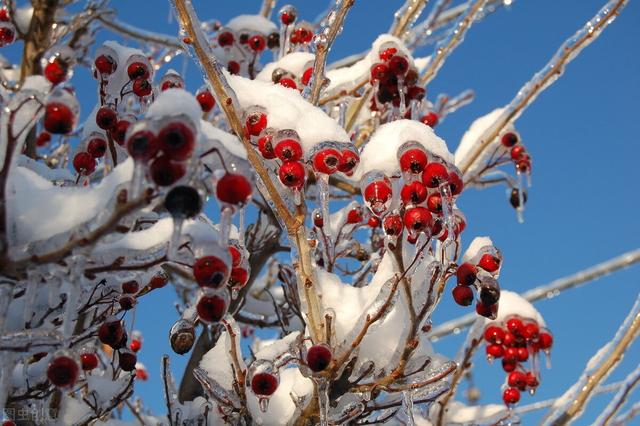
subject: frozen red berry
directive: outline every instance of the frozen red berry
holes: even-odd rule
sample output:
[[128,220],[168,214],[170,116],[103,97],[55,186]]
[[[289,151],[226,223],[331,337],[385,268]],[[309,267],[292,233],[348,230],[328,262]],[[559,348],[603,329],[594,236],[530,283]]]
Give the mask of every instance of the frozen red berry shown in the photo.
[[135,80],[141,78],[147,80],[150,76],[150,71],[146,63],[137,61],[129,64],[127,68],[127,73],[130,80]]
[[[515,359],[507,358],[503,356],[502,363],[502,367],[505,372],[511,372],[515,370],[517,366],[517,362]],[[506,352],[505,350],[505,354],[506,356]]]
[[438,214],[442,213],[443,209],[442,196],[438,193],[432,193],[427,199],[427,208],[433,213]]
[[472,285],[476,281],[477,275],[477,268],[472,264],[467,262],[460,265],[457,270],[456,275],[458,284],[465,285]]
[[333,148],[326,148],[317,152],[313,157],[312,163],[315,171],[319,173],[326,174],[332,174],[338,171],[339,162],[340,162],[341,153],[337,150]]
[[47,377],[52,384],[61,388],[67,388],[73,386],[77,381],[79,373],[79,369],[78,365],[74,359],[65,355],[54,357],[49,365],[47,371]]
[[409,64],[408,60],[403,56],[399,55],[395,55],[389,59],[389,69],[391,73],[397,76],[404,76],[409,69]]
[[314,372],[319,372],[324,371],[328,367],[331,362],[332,358],[332,354],[331,349],[328,345],[324,344],[319,344],[310,347],[307,352],[306,359],[306,363],[309,368]]
[[265,134],[258,139],[258,149],[264,159],[273,159],[277,157],[274,151],[272,143],[273,137],[271,134]]
[[252,36],[251,36],[248,41],[248,45],[250,49],[256,53],[259,53],[263,51],[266,47],[266,40],[264,36],[257,34]]
[[296,9],[292,6],[290,6],[283,8],[285,9],[281,11],[280,16],[280,21],[281,21],[283,25],[287,26],[292,24],[296,21],[297,17],[297,13]]
[[282,78],[278,81],[278,84],[284,87],[292,89],[297,89],[297,85],[295,81],[291,78],[286,77]]
[[274,375],[270,373],[266,372],[261,372],[253,375],[251,379],[251,389],[253,393],[259,396],[265,396],[267,397],[273,395],[276,391],[278,387],[279,383],[278,378]]
[[162,155],[153,160],[149,169],[149,174],[154,183],[160,186],[169,186],[175,183],[185,175],[186,171],[185,165],[183,163],[171,161],[171,159],[164,155]]
[[353,207],[355,208],[350,209],[347,215],[347,223],[350,224],[357,224],[362,222],[363,220],[363,215],[362,208],[358,207]]
[[202,111],[206,113],[210,112],[215,106],[215,99],[212,93],[208,90],[201,90],[196,96],[196,98],[201,107]]
[[497,306],[496,304],[492,305],[488,305],[483,303],[479,300],[476,304],[476,313],[481,316],[492,319],[496,319],[495,318],[497,314]]
[[501,344],[504,337],[504,333],[503,329],[497,326],[490,326],[485,329],[484,335],[485,341],[496,344]]
[[506,132],[501,138],[501,142],[503,146],[508,147],[512,147],[516,145],[519,141],[518,135],[512,132]]
[[234,36],[232,32],[228,31],[223,31],[225,32],[221,32],[218,36],[218,43],[220,47],[227,47],[232,45],[234,41]]
[[498,271],[500,264],[500,259],[497,257],[489,253],[483,254],[478,262],[478,266],[488,272],[492,273]]
[[117,121],[117,114],[115,110],[108,106],[103,106],[97,111],[96,116],[96,123],[101,129],[106,130],[110,130],[116,125]]
[[298,140],[289,138],[278,141],[275,145],[274,150],[275,155],[282,161],[297,161],[301,159],[303,154],[302,147]]
[[[392,190],[391,186],[388,181],[384,180],[377,180],[367,185],[364,191],[364,200],[376,207],[376,205],[383,205],[387,203],[390,199],[392,194]],[[373,211],[377,213],[381,210],[377,208]]]
[[521,336],[524,328],[522,321],[518,318],[513,318],[507,319],[506,326],[507,330],[516,336]]
[[430,188],[436,188],[442,183],[448,180],[449,175],[447,169],[442,163],[432,162],[427,165],[424,169],[422,176],[422,180],[425,185]]
[[132,351],[128,349],[124,349],[119,351],[118,356],[118,364],[120,368],[124,371],[129,372],[134,371],[137,362],[137,358],[136,354]]
[[110,134],[114,141],[120,145],[124,145],[126,133],[129,127],[131,126],[132,122],[130,119],[126,118],[125,119],[121,119],[117,121],[114,127],[110,130]]
[[238,62],[234,61],[229,61],[227,65],[227,69],[231,75],[238,75],[240,72],[240,65]]
[[508,376],[507,382],[510,387],[517,388],[521,390],[525,388],[527,383],[527,379],[526,374],[520,371],[512,371]]
[[526,373],[526,385],[531,388],[537,388],[539,385],[539,380],[537,376],[532,372],[531,373],[530,371]]
[[503,396],[503,400],[505,404],[510,405],[518,403],[520,399],[520,392],[518,389],[514,388],[508,388],[504,391]]
[[439,123],[439,119],[438,115],[434,112],[429,112],[425,114],[425,115],[421,117],[420,121],[424,124],[428,126],[433,128],[434,127]]
[[247,284],[249,277],[249,271],[241,266],[232,268],[229,280],[229,285],[233,288],[239,289],[243,287]]
[[224,316],[227,309],[227,304],[225,299],[221,296],[217,294],[202,294],[196,304],[196,310],[200,320],[205,323],[218,323]]
[[158,140],[152,131],[148,130],[139,130],[130,135],[127,141],[127,150],[133,159],[140,161],[147,161],[153,158],[157,153],[159,148]]
[[501,358],[504,354],[504,349],[502,345],[496,344],[488,344],[486,348],[486,354],[494,358]]
[[423,150],[418,148],[412,148],[402,153],[400,157],[400,167],[403,172],[408,172],[416,174],[422,173],[427,165],[428,161],[427,153]]
[[469,286],[457,285],[453,288],[452,294],[455,302],[459,305],[463,306],[467,306],[471,305],[474,299],[474,295],[472,290]]
[[86,371],[90,371],[98,367],[98,358],[96,354],[92,352],[85,352],[87,353],[82,353],[80,356],[80,360],[82,369]]
[[87,145],[87,152],[94,158],[100,158],[104,156],[106,152],[107,148],[107,143],[105,139],[101,137],[95,137],[90,139]]
[[538,342],[538,347],[543,350],[547,350],[551,348],[553,344],[553,338],[551,334],[547,331],[541,331],[539,335]]
[[139,285],[137,281],[135,280],[128,280],[130,281],[123,282],[121,286],[122,288],[122,292],[128,294],[136,294],[139,290]]
[[74,114],[70,107],[64,103],[58,102],[51,102],[46,105],[45,109],[45,113],[43,121],[45,130],[52,134],[66,134],[70,133],[74,126],[75,118]]
[[134,352],[138,352],[141,349],[142,345],[141,341],[138,339],[132,339],[132,340],[128,348]]
[[389,75],[389,68],[387,64],[383,63],[377,63],[372,66],[370,71],[371,77],[371,81],[382,81],[387,79]]
[[401,234],[403,227],[402,218],[396,214],[386,215],[383,221],[383,228],[386,234],[390,236],[396,236]]
[[511,157],[514,161],[518,161],[524,155],[525,155],[526,151],[525,147],[522,145],[516,145],[511,149],[510,153]]
[[418,233],[423,232],[430,228],[432,221],[432,216],[430,212],[426,208],[422,207],[413,207],[413,208],[406,210],[403,218],[404,224],[408,231]]
[[92,174],[95,170],[96,164],[96,160],[92,155],[87,152],[82,151],[76,154],[73,159],[73,166],[77,173],[84,176],[88,176]]
[[360,161],[359,156],[356,152],[350,149],[343,149],[341,152],[341,156],[340,161],[338,166],[338,170],[348,176],[350,176]]
[[100,75],[105,76],[113,74],[117,68],[117,63],[114,58],[109,55],[104,54],[99,56],[95,59],[94,64],[96,70]]
[[464,183],[462,179],[457,173],[453,172],[452,171],[449,175],[449,183],[451,194],[453,196],[457,195],[461,193],[464,186]]
[[416,205],[424,202],[427,198],[428,193],[426,188],[420,181],[414,181],[406,184],[402,187],[400,195],[402,200],[405,205],[409,205],[411,204]]
[[152,93],[153,87],[151,83],[148,79],[143,77],[139,77],[134,80],[132,86],[132,90],[135,95],[141,98],[148,96]]
[[522,335],[525,339],[532,340],[537,340],[539,337],[539,329],[538,324],[532,321],[529,321],[524,324],[524,328],[522,330]]
[[243,205],[247,203],[252,194],[252,186],[249,180],[242,174],[227,172],[218,182],[216,188],[216,197],[222,202],[234,205]]
[[36,144],[38,147],[42,147],[48,144],[51,140],[51,134],[45,131],[43,131],[37,136],[36,140]]
[[188,159],[193,151],[195,144],[195,134],[192,128],[188,125],[180,121],[175,121],[164,126],[160,131],[158,135],[158,142],[160,149],[172,159],[182,161]]
[[109,346],[114,347],[118,345],[122,340],[125,335],[124,329],[121,321],[116,317],[109,317],[102,323],[98,330],[98,337],[101,342]]
[[249,134],[253,136],[258,136],[266,128],[267,124],[267,117],[265,113],[261,112],[255,112],[249,115],[248,115],[245,121],[245,126]]
[[162,272],[155,275],[150,279],[149,284],[148,284],[151,289],[158,289],[163,287],[167,284],[168,280],[168,279],[167,275],[163,272]]
[[281,166],[279,170],[279,178],[282,183],[286,186],[293,189],[300,189],[304,185],[306,174],[306,170],[304,164],[300,162],[296,161],[285,161]]
[[66,80],[68,73],[69,66],[66,61],[58,57],[56,57],[47,63],[44,69],[44,75],[52,84],[56,85],[61,83]]
[[199,286],[205,287],[218,288],[224,285],[229,277],[229,266],[221,259],[215,256],[206,256],[197,259],[193,265],[193,271],[194,277]]

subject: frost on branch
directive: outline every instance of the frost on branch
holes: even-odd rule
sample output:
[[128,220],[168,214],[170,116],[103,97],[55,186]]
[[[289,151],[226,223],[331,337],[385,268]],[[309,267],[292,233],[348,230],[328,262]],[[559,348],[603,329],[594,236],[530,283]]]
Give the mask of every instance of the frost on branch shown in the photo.
[[[2,57],[0,137],[0,332],[0,409],[54,409],[56,424],[123,424],[119,416],[126,408],[138,423],[179,425],[208,424],[482,424],[516,422],[512,409],[523,390],[534,391],[540,384],[538,356],[549,351],[553,339],[535,308],[498,284],[504,256],[487,236],[464,242],[467,219],[457,204],[464,189],[506,182],[511,190],[509,200],[521,219],[532,162],[513,124],[523,97],[553,82],[543,70],[510,105],[473,122],[454,155],[433,128],[474,97],[472,90],[453,96],[427,93],[426,87],[471,26],[498,6],[496,2],[475,1],[448,9],[446,0],[436,3],[423,23],[412,29],[427,2],[409,0],[397,11],[390,31],[373,40],[365,54],[325,67],[326,57],[353,8],[352,0],[340,0],[314,25],[289,4],[281,7],[274,23],[269,17],[275,2],[265,2],[261,15],[241,14],[225,24],[199,20],[190,0],[171,0],[181,31],[179,38],[143,31],[117,20],[105,2],[87,2],[85,9],[70,13],[65,3],[22,9],[7,1],[0,6],[0,46],[24,42],[24,57],[18,62]],[[177,291],[175,322],[166,333],[173,352],[192,357],[180,387],[170,371],[168,355],[162,357],[162,392],[167,412],[153,415],[134,394],[135,382],[148,379],[143,334],[135,330],[137,305],[169,284]],[[466,406],[455,400],[457,386],[471,366],[471,356],[484,341],[489,360],[499,359],[508,375],[502,394],[505,405]],[[427,339],[433,314],[446,290],[461,307],[475,306],[477,320],[455,361],[446,359]],[[79,106],[72,83],[74,74],[89,73],[95,80],[96,104]],[[191,81],[170,66],[177,55],[188,52],[201,67],[205,80]],[[137,41],[137,49],[112,41],[95,46],[94,33],[102,26]],[[598,34],[623,3],[611,1],[588,26],[588,34]],[[551,65],[562,67],[586,44],[584,29],[566,44],[569,56],[555,56]],[[497,168],[509,162],[515,166],[515,178]],[[438,44],[436,52],[419,52],[416,46]]]

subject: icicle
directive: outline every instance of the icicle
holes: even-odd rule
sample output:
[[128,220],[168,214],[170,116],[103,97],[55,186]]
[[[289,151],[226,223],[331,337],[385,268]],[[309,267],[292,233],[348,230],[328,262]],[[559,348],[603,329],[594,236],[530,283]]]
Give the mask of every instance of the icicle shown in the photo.
[[49,291],[48,298],[48,307],[53,308],[60,303],[60,294],[61,286],[62,282],[60,277],[53,275],[48,281],[47,286]]
[[296,206],[300,206],[302,203],[302,195],[301,190],[297,189],[294,189],[293,192],[294,199],[294,203]]
[[260,397],[259,400],[259,405],[260,411],[264,413],[268,410],[269,404],[269,398],[264,397]]
[[134,161],[134,168],[133,175],[130,188],[131,198],[134,200],[139,198],[142,189],[145,171],[144,168],[145,167],[140,161]]
[[318,400],[320,422],[319,425],[322,426],[328,426],[329,394],[328,395],[329,389],[328,382],[325,378],[321,378],[316,381]]
[[15,355],[6,352],[2,352],[2,365],[0,371],[0,413],[4,415],[7,399],[8,398],[11,385],[11,380],[13,373],[15,359]]
[[316,173],[317,190],[319,199],[321,205],[321,209],[323,224],[322,228],[327,240],[327,250],[330,254],[333,249],[333,245],[331,227],[329,205],[330,198],[329,179],[329,174]]
[[347,109],[346,104],[345,102],[341,102],[337,105],[338,109],[338,122],[339,126],[344,128],[346,123],[346,115]]
[[397,84],[398,86],[399,97],[400,101],[399,110],[400,119],[404,119],[406,111],[405,96],[405,90],[404,79],[401,75],[400,77],[399,75]]
[[406,417],[405,421],[406,421],[405,425],[410,426],[414,426],[415,424],[413,410],[413,396],[411,391],[404,391],[402,394],[402,410]]
[[449,182],[445,181],[440,185],[439,189],[441,196],[442,207],[444,222],[444,224],[447,230],[447,236],[442,245],[443,252],[445,256],[444,260],[449,261],[447,248],[453,244],[456,240],[454,228],[455,224],[455,217],[453,213],[453,199],[450,187]]
[[178,250],[180,244],[182,229],[185,220],[181,217],[173,217],[173,230],[171,238],[169,242],[167,257],[170,261],[176,259]]
[[239,209],[239,227],[238,234],[239,232],[238,241],[240,246],[243,247],[245,246],[245,222],[246,206],[244,206]]
[[221,212],[220,223],[220,245],[225,248],[228,247],[229,236],[231,228],[231,221],[233,213],[233,209],[227,206],[222,208]]
[[2,283],[0,286],[0,336],[4,331],[4,325],[6,321],[9,304],[12,299],[12,292],[13,286],[7,283]]
[[24,307],[23,320],[25,324],[29,324],[35,312],[36,302],[38,292],[39,282],[41,278],[39,271],[31,269],[27,271],[27,280],[26,289],[24,297]]
[[518,195],[518,205],[516,209],[518,223],[524,223],[524,215],[523,217],[524,210],[524,206],[525,200],[524,202],[523,173],[521,172],[517,172],[517,177],[518,181],[517,185]]
[[76,319],[78,302],[80,298],[82,290],[83,275],[86,258],[84,255],[75,255],[70,259],[69,274],[69,291],[67,295],[65,313],[63,323],[63,336],[67,339],[71,337],[74,326],[73,320]]

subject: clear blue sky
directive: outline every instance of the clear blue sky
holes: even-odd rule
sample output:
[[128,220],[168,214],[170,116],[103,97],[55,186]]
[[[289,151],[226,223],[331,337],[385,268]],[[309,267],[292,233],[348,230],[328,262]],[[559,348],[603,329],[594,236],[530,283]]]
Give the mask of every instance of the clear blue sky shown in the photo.
[[[516,124],[534,160],[533,182],[524,224],[518,224],[502,187],[465,193],[458,203],[468,218],[467,243],[475,235],[489,235],[506,257],[500,282],[504,289],[522,291],[638,247],[640,242],[638,172],[637,159],[640,154],[640,109],[636,100],[640,98],[640,3],[632,0],[617,20],[569,66],[564,76],[542,95]],[[436,128],[452,151],[474,118],[508,102],[524,82],[552,56],[558,46],[597,12],[605,0],[516,0],[510,8],[492,15],[471,29],[463,45],[450,57],[429,89],[430,99],[442,91],[454,95],[470,87],[476,91],[476,100]],[[610,339],[631,306],[640,288],[637,266],[537,305],[555,335],[552,370],[543,370],[542,384],[536,397],[523,396],[523,403],[557,396],[576,380],[592,353]],[[173,291],[169,287],[140,304],[137,325],[145,334],[145,344],[140,356],[150,371],[150,381],[136,385],[137,391],[155,412],[164,413],[159,374],[160,355],[168,350],[167,332],[176,315],[172,305]],[[386,31],[401,0],[357,0],[331,53],[334,59],[366,49],[379,33]],[[175,34],[176,25],[167,21],[169,6],[165,0],[132,1],[111,0],[121,18],[141,28]],[[225,21],[240,13],[257,13],[260,0],[228,1],[193,0],[201,18]],[[498,402],[503,373],[477,356],[474,380],[482,388],[482,402]],[[84,69],[75,79],[86,112],[95,100],[95,84]],[[303,17],[313,20],[329,2],[324,0],[300,0],[295,3]],[[640,344],[635,344],[610,380],[617,380],[635,367],[640,359]],[[434,324],[467,312],[446,297],[434,316]],[[576,424],[590,424],[607,400],[599,396]],[[463,337],[451,337],[439,342],[435,348],[452,357]],[[194,65],[189,65],[188,87],[194,91],[203,83]],[[186,359],[173,354],[173,370],[180,375]],[[537,416],[524,417],[524,425],[533,423]],[[103,30],[98,39],[115,38]],[[418,54],[430,54],[428,48]],[[181,58],[175,68],[181,69]]]

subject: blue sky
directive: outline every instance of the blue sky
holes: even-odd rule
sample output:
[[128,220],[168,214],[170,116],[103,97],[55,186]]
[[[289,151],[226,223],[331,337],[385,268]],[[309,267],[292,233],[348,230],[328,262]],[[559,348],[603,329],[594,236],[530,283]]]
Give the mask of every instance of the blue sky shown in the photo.
[[[637,44],[640,40],[640,3],[632,1],[613,24],[567,68],[565,75],[538,99],[516,123],[534,162],[533,183],[523,225],[517,223],[502,186],[483,191],[467,190],[458,203],[467,216],[466,243],[475,235],[489,235],[504,254],[505,261],[500,282],[504,289],[522,291],[636,248],[640,242],[638,174],[639,138],[640,59]],[[473,119],[507,103],[530,77],[547,62],[559,45],[596,13],[605,1],[585,0],[516,0],[511,7],[493,14],[471,29],[464,42],[448,60],[429,88],[430,99],[443,92],[454,95],[470,87],[476,91],[476,101],[449,117],[436,130],[453,150]],[[576,380],[592,353],[610,339],[632,305],[640,287],[637,276],[640,268],[636,266],[537,305],[555,336],[552,370],[543,371],[542,384],[536,397],[523,396],[523,404],[557,396]],[[150,381],[135,386],[146,404],[160,414],[164,409],[159,379],[160,355],[168,350],[167,332],[176,315],[172,304],[173,292],[169,286],[140,304],[136,326],[145,333],[145,345],[140,357],[150,370]],[[403,3],[398,0],[358,0],[348,17],[344,32],[339,37],[330,55],[335,59],[366,49],[379,33],[388,30],[394,11]],[[176,33],[176,25],[168,22],[169,6],[165,0],[134,1],[111,0],[121,18],[138,27],[166,33]],[[201,18],[225,21],[240,13],[257,13],[260,0],[236,2],[193,0]],[[482,402],[498,402],[503,375],[499,366],[489,366],[480,356],[476,358],[475,381],[482,388]],[[95,85],[86,70],[79,70],[74,79],[86,114],[95,100]],[[434,325],[467,312],[446,297],[434,316]],[[617,380],[635,367],[640,359],[640,344],[635,344],[610,380]],[[322,0],[294,2],[304,18],[313,19],[329,2]],[[452,357],[463,337],[457,335],[438,342],[435,348]],[[601,397],[594,400],[583,417],[575,424],[590,424],[607,400]],[[203,83],[194,64],[189,64],[187,85],[194,91]],[[180,375],[186,358],[172,355],[174,371]],[[99,35],[100,40],[115,38],[104,30]],[[539,418],[535,415],[524,418],[526,425]],[[429,48],[417,53],[429,55]],[[181,69],[181,58],[175,68]]]

